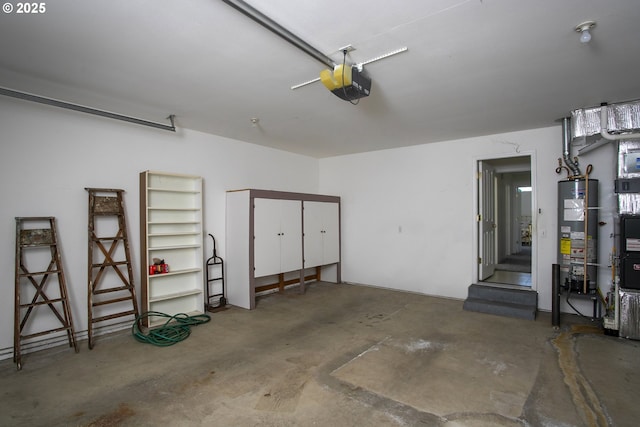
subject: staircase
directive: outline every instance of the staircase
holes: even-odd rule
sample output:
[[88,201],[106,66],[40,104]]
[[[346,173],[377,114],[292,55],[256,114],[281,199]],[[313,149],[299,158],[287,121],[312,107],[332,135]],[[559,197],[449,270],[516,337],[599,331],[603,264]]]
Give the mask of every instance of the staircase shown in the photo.
[[465,301],[463,306],[464,310],[532,320],[535,320],[537,309],[537,292],[530,290],[507,288],[503,287],[472,284],[468,290],[468,297]]

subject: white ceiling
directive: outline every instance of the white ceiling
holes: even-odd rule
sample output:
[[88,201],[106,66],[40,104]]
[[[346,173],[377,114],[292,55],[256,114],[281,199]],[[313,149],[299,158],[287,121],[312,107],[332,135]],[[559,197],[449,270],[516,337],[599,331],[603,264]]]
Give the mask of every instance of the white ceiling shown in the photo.
[[[293,91],[290,86],[318,77],[323,65],[219,0],[58,0],[46,2],[46,13],[25,15],[0,13],[0,83],[2,87],[168,124],[165,117],[175,113],[178,126],[321,158],[331,156],[555,125],[558,118],[569,115],[572,109],[640,98],[640,2],[636,0],[416,0],[389,1],[355,0],[348,1],[248,0],[252,5],[337,62],[343,60],[339,48],[351,43],[356,49],[348,58],[356,64],[406,45],[409,51],[365,66],[372,79],[371,95],[355,106],[336,97],[318,82]],[[590,44],[581,44],[573,27],[586,20],[598,21]],[[260,120],[256,127],[250,122],[255,116]]]

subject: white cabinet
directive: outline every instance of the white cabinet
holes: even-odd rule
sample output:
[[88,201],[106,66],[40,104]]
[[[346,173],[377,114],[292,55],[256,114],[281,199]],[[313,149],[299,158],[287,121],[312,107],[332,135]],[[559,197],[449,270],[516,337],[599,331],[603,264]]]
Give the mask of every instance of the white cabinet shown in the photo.
[[304,266],[305,268],[331,264],[339,262],[340,257],[339,246],[339,204],[330,202],[304,201],[303,206],[304,230]]
[[302,269],[302,254],[300,249],[302,244],[302,232],[301,201],[293,200],[284,200],[260,198],[254,198],[254,251],[255,255],[254,272],[254,277],[260,277]]
[[[202,313],[204,306],[202,202],[202,178],[197,176],[171,174],[162,172],[146,171],[140,174],[140,191],[141,285],[142,312],[154,311],[172,315],[180,313],[193,314]],[[151,274],[150,268],[154,263],[154,258],[164,260],[168,271]],[[159,322],[167,319],[158,319]],[[147,326],[157,326],[153,324]]]
[[[226,210],[225,283],[229,304],[249,309],[255,308],[255,293],[276,288],[282,290],[286,285],[300,283],[300,291],[304,293],[304,283],[311,277],[305,275],[305,268],[315,267],[315,281],[320,279],[319,267],[332,263],[336,282],[340,282],[339,217],[339,197],[310,194],[248,189],[227,192]],[[317,255],[313,255],[313,261],[303,262],[303,253],[307,256],[307,249],[310,253],[317,251]],[[303,204],[310,207],[308,215],[303,217]],[[309,227],[314,227],[314,231],[303,229],[303,221]],[[277,283],[267,283],[275,280],[277,275]]]

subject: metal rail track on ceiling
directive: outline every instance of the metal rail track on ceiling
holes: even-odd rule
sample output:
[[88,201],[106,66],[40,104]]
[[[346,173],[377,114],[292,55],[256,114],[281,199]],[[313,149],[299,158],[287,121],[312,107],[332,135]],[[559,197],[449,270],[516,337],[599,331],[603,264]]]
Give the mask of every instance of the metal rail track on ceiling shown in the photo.
[[76,111],[127,122],[146,126],[169,131],[176,132],[176,129],[174,120],[176,115],[170,115],[166,118],[170,121],[170,125],[159,123],[119,114],[97,109],[79,105],[18,91],[0,87],[0,95],[6,96],[29,101],[44,104]]

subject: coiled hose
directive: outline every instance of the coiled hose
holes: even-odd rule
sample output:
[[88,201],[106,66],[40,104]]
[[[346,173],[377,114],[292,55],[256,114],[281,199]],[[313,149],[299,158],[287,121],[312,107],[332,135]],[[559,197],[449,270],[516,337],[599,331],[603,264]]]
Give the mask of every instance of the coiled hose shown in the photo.
[[[191,316],[181,313],[172,316],[160,312],[150,311],[137,316],[132,327],[132,334],[137,341],[163,347],[170,346],[186,339],[190,335],[191,327],[211,321],[210,315],[202,314]],[[149,329],[147,333],[142,332],[142,324],[145,319],[150,319],[153,317],[158,317],[167,319],[163,325],[157,328]],[[153,323],[148,320],[148,324]]]

